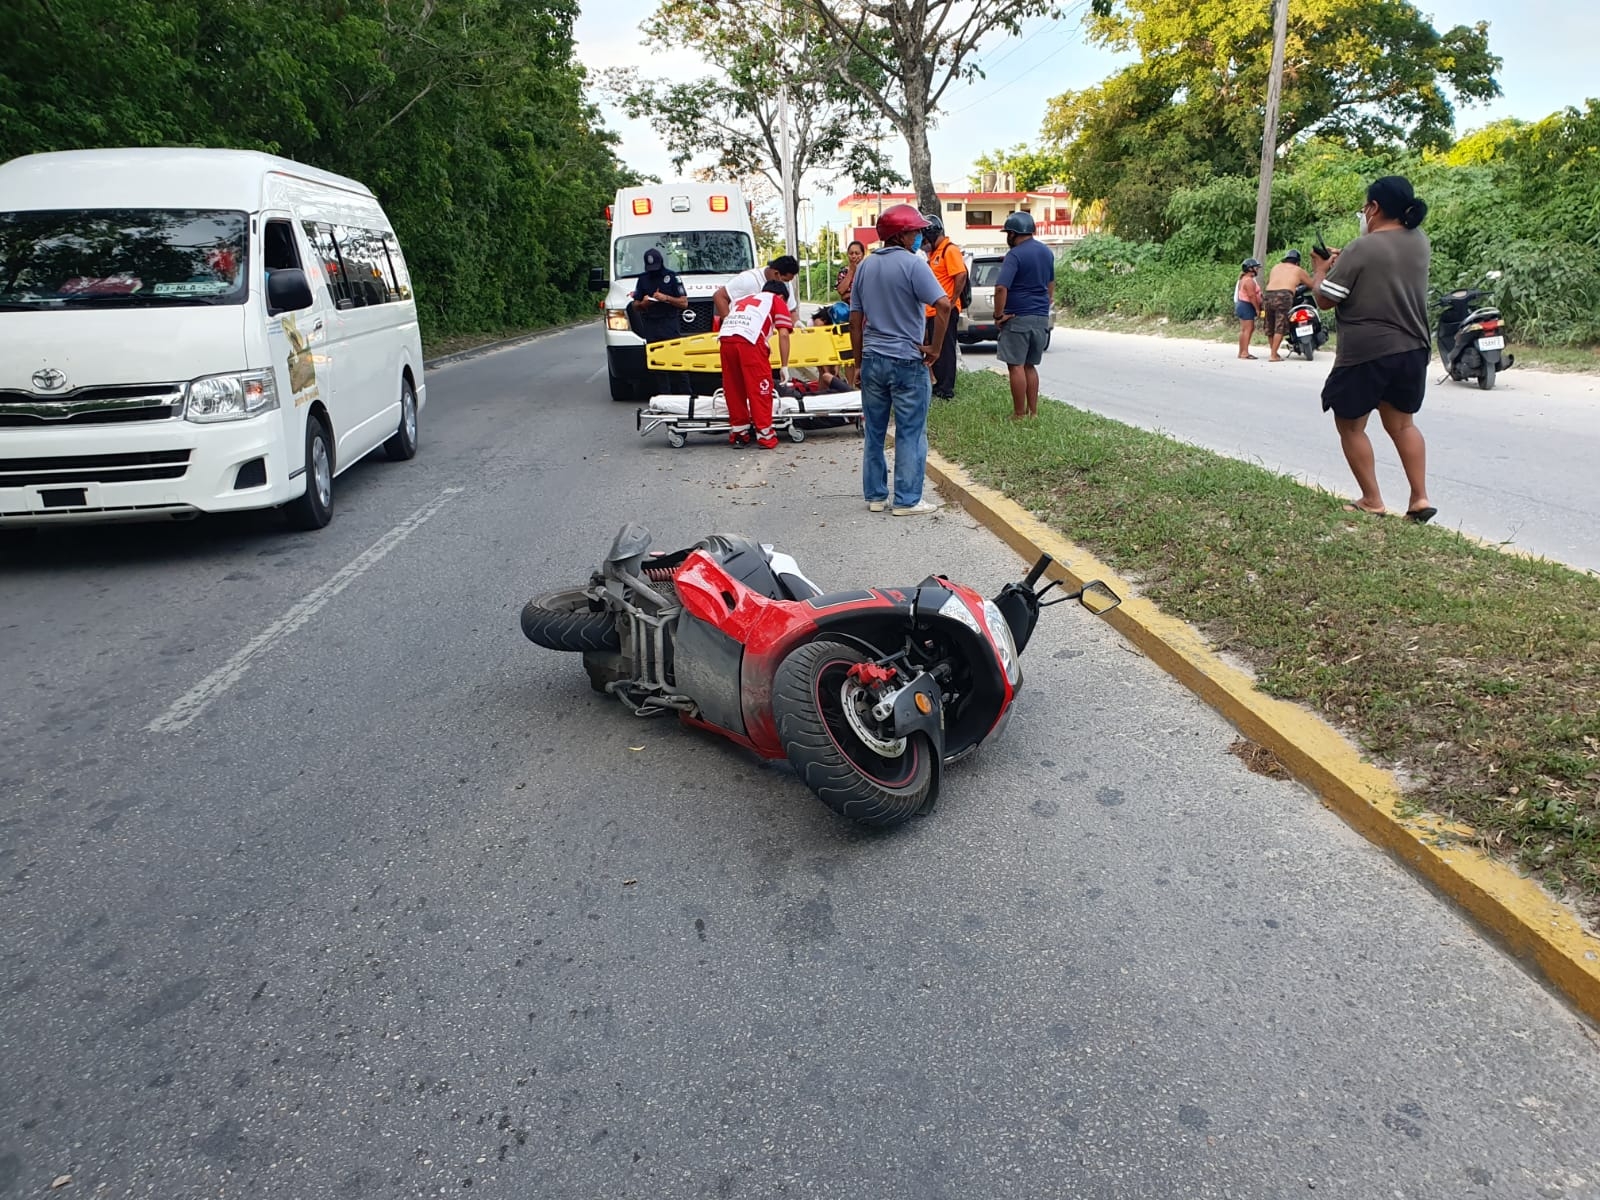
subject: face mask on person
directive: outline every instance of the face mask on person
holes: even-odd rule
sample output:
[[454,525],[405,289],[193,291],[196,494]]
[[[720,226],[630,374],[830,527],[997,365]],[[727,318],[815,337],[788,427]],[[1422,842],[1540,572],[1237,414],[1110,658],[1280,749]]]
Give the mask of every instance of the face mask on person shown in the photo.
[[1358,212],[1358,222],[1359,234],[1363,236],[1369,233],[1369,224],[1366,207]]
[[923,234],[919,232],[915,236],[911,248],[913,252],[917,252],[921,250],[924,242]]

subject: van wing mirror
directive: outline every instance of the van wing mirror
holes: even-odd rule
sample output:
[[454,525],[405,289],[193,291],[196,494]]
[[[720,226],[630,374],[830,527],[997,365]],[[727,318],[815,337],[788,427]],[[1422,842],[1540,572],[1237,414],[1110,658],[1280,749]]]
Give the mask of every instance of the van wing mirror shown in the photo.
[[606,292],[609,288],[610,282],[605,276],[604,269],[600,267],[592,267],[590,270],[588,288],[594,292]]
[[301,310],[312,306],[313,298],[309,282],[303,270],[296,268],[288,268],[270,272],[267,282],[267,301],[269,314]]

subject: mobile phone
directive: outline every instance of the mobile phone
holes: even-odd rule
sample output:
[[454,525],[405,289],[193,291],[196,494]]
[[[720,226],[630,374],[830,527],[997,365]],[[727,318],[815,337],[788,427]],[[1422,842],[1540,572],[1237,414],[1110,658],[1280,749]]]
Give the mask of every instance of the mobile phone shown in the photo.
[[1315,258],[1326,260],[1331,259],[1331,252],[1324,242],[1319,229],[1316,233],[1316,239],[1312,247],[1312,253]]

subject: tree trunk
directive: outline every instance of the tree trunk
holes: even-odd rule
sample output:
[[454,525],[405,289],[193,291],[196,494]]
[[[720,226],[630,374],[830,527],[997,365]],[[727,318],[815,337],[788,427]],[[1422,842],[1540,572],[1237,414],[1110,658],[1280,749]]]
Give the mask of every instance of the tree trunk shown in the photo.
[[927,214],[940,214],[941,208],[931,174],[931,152],[928,145],[926,120],[912,119],[905,135],[907,144],[910,170],[919,210]]

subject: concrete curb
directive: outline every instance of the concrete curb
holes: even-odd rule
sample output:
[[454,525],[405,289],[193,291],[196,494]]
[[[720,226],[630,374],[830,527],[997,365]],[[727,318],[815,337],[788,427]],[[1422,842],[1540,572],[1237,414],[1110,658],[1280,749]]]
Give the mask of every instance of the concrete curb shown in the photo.
[[430,359],[425,359],[423,366],[425,371],[465,361],[505,349],[537,341],[589,325],[592,317],[584,320],[541,330],[494,342],[487,343],[464,350]]
[[1317,792],[1325,804],[1370,841],[1387,850],[1449,898],[1590,1018],[1600,1022],[1600,940],[1585,931],[1573,913],[1550,898],[1537,884],[1475,848],[1473,829],[1432,815],[1405,816],[1400,782],[1391,774],[1363,761],[1357,749],[1313,713],[1258,691],[1251,677],[1215,656],[1195,629],[1161,612],[1108,567],[1043,524],[1010,499],[972,480],[962,469],[930,451],[927,472],[948,500],[955,502],[1029,561],[1046,552],[1057,561],[1049,573],[1075,587],[1094,577],[1103,579],[1127,599],[1106,618],[1123,636],[1222,715],[1245,736],[1271,750],[1300,781]]

